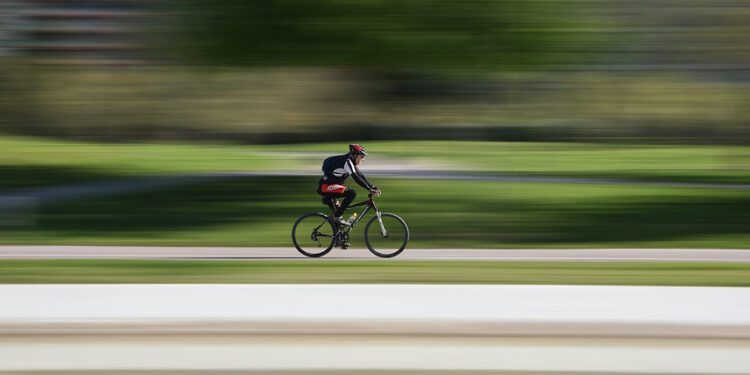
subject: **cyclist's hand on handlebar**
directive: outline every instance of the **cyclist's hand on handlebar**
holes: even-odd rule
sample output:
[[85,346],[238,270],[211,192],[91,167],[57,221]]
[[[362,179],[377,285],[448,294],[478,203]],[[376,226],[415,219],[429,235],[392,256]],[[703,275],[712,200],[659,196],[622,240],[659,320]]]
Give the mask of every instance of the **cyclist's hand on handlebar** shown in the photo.
[[370,188],[370,194],[374,195],[379,197],[380,195],[381,197],[382,193],[379,188],[375,187],[374,186],[371,190]]

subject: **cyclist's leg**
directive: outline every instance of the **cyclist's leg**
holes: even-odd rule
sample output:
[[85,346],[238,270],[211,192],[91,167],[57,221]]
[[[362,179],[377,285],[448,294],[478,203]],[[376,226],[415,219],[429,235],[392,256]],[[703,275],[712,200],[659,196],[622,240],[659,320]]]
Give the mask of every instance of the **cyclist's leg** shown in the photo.
[[344,198],[340,205],[337,209],[335,213],[336,216],[342,216],[345,211],[352,202],[356,197],[357,193],[353,189],[347,188],[346,189],[343,194],[344,194]]
[[341,203],[339,207],[334,211],[334,216],[341,216],[349,205],[356,197],[356,192],[352,189],[346,187],[346,186],[338,184],[321,184],[319,188],[319,194],[325,197],[335,198],[344,197],[344,199]]
[[328,197],[324,195],[321,195],[321,202],[330,208],[332,214],[336,209],[339,204],[339,202],[333,197]]
[[321,200],[323,204],[327,205],[331,210],[331,213],[334,213],[338,204],[335,197],[329,196],[330,195],[324,193],[322,189],[322,182],[319,182],[319,183],[316,190],[317,194],[321,196]]
[[333,200],[337,198],[344,197],[344,199],[338,207],[332,204],[333,213],[329,219],[332,220],[337,229],[335,238],[337,246],[339,246],[343,249],[346,249],[351,245],[342,238],[337,236],[340,234],[345,236],[346,234],[339,231],[342,228],[335,218],[341,216],[345,210],[354,199],[357,193],[343,185],[331,185],[321,184],[318,189],[318,193],[325,198]]
[[322,198],[325,204],[327,204],[331,209],[331,213],[334,215],[340,205],[340,204],[336,199],[345,196],[341,191],[346,190],[339,187],[342,185],[335,185],[319,184],[317,192]]

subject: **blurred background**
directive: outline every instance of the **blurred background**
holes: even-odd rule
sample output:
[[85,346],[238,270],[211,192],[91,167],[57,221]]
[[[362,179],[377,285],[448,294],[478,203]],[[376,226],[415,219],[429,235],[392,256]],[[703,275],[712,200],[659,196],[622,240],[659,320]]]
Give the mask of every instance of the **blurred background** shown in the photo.
[[[322,208],[314,191],[320,164],[325,156],[346,153],[346,143],[362,143],[371,153],[362,170],[383,189],[382,208],[401,214],[412,227],[414,247],[748,247],[750,243],[750,127],[750,6],[743,0],[671,0],[629,1],[602,0],[416,1],[271,0],[159,1],[125,0],[4,0],[0,5],[0,174],[2,243],[289,246],[288,231],[294,219],[303,212]],[[216,176],[217,172],[274,172],[274,177]]]
[[[329,366],[352,374],[424,373],[433,368],[448,373],[552,372],[749,374],[748,293],[750,266],[743,251],[719,251],[750,248],[750,4],[739,0],[0,0],[0,300],[0,372],[159,374],[140,370],[194,368],[190,373],[235,374],[237,369],[314,369],[318,371],[273,371],[277,374],[330,374]],[[326,211],[315,191],[323,158],[347,152],[349,143],[361,144],[370,152],[361,169],[384,192],[378,207],[403,217],[412,231],[406,254],[435,253],[423,249],[518,249],[535,261],[491,261],[479,250],[452,260],[399,259],[395,262],[350,259],[365,253],[361,227],[352,230],[351,250],[330,253],[337,261],[312,262],[293,251],[290,234],[295,219],[308,211]],[[556,258],[533,258],[537,248],[603,248],[595,262]],[[95,247],[25,247],[16,245],[100,245]],[[647,288],[654,285],[697,288]],[[320,286],[324,284],[398,284]]]

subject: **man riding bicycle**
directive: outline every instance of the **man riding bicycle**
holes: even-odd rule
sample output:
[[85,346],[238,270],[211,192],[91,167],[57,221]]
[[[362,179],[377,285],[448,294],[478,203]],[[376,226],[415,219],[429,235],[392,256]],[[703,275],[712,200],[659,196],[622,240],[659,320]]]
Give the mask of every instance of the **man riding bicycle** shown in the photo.
[[[367,153],[363,147],[357,144],[349,144],[349,154],[333,156],[326,158],[323,163],[322,170],[324,175],[319,181],[317,190],[318,194],[322,196],[324,200],[334,211],[331,220],[338,225],[350,225],[350,223],[341,217],[347,208],[356,197],[356,191],[343,185],[344,181],[351,175],[358,184],[369,191],[372,194],[381,195],[380,190],[375,186],[371,184],[359,170],[358,167],[364,160]],[[344,197],[343,201],[338,205],[335,198]]]

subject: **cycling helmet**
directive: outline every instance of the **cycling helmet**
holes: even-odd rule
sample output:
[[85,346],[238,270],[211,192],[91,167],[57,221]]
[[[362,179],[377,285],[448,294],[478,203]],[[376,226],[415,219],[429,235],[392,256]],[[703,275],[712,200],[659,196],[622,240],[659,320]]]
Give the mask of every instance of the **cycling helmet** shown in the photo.
[[367,155],[367,153],[365,149],[361,146],[357,144],[350,144],[349,146],[349,150],[350,154],[355,155]]

